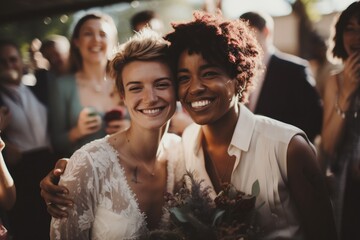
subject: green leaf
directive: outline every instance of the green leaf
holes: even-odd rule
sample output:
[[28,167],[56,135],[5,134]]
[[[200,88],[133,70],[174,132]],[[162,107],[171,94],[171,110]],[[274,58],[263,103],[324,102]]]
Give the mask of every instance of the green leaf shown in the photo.
[[253,183],[252,188],[252,192],[251,194],[256,197],[258,196],[260,192],[260,188],[259,181],[257,180]]
[[216,209],[216,211],[213,218],[212,226],[215,226],[218,220],[224,215],[225,211],[226,210]]
[[256,209],[257,210],[259,210],[264,204],[265,206],[265,201],[260,204],[259,205]]
[[174,207],[168,210],[175,216],[177,220],[183,223],[187,223],[188,222],[188,218],[187,216],[188,212],[184,207],[180,208],[176,207]]

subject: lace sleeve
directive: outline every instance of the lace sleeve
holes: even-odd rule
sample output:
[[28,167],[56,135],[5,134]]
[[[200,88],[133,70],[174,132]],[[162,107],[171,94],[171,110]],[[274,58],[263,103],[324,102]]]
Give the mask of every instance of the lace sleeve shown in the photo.
[[51,239],[59,239],[63,240],[68,239],[90,239],[91,228],[94,220],[94,214],[97,198],[98,189],[97,184],[99,181],[95,171],[94,171],[92,158],[88,152],[80,149],[81,150],[76,151],[69,161],[65,171],[59,183],[61,185],[66,186],[69,190],[69,195],[74,198],[74,207],[67,210],[69,214],[68,218],[58,219],[53,218],[51,224],[50,235]]

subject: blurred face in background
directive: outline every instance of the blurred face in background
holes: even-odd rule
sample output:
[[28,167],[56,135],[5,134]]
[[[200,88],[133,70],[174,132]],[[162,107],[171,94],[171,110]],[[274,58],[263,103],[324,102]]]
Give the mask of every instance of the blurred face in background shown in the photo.
[[92,64],[101,63],[101,62],[106,63],[112,52],[115,43],[115,39],[113,29],[108,22],[101,19],[89,19],[82,25],[80,29],[78,38],[74,39],[74,43],[79,50],[81,55],[84,62],[87,62]]
[[47,46],[42,52],[43,56],[48,60],[50,65],[50,69],[59,75],[62,74],[66,73],[68,69],[69,55],[69,45],[65,46],[64,46],[60,43],[55,43],[50,46]]
[[0,48],[0,81],[4,83],[16,84],[16,85],[20,84],[23,73],[24,66],[22,60],[20,53],[17,49],[17,48],[11,45],[5,45],[1,47]]
[[351,17],[349,21],[344,30],[343,37],[344,48],[349,56],[353,54],[360,54],[360,24],[357,17]]

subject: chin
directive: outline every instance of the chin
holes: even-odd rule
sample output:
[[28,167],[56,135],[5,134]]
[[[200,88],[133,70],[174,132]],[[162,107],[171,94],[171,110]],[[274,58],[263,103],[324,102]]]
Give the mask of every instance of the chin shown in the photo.
[[205,116],[199,116],[192,114],[190,114],[191,119],[197,124],[200,125],[205,125],[211,123],[211,119],[209,117]]

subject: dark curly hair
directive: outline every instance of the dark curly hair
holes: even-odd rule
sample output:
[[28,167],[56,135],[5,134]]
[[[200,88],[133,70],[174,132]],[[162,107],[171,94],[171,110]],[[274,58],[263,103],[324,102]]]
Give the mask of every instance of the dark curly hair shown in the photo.
[[169,55],[171,60],[171,64],[174,69],[177,67],[180,54],[186,49],[190,54],[195,53],[201,54],[208,62],[218,65],[224,69],[230,77],[237,80],[237,93],[239,97],[239,102],[246,102],[249,90],[253,85],[253,80],[255,75],[259,70],[262,51],[251,31],[247,24],[241,20],[227,20],[223,18],[221,12],[213,15],[202,11],[195,11],[193,15],[195,20],[186,23],[172,24],[174,31],[166,35],[164,38],[170,42]]
[[357,19],[358,23],[360,23],[360,1],[356,1],[349,5],[336,19],[334,26],[331,32],[331,36],[330,38],[331,40],[329,50],[330,50],[332,55],[335,59],[337,58],[342,60],[346,60],[348,57],[348,53],[346,52],[344,44],[343,39],[344,32],[351,18],[354,17]]

